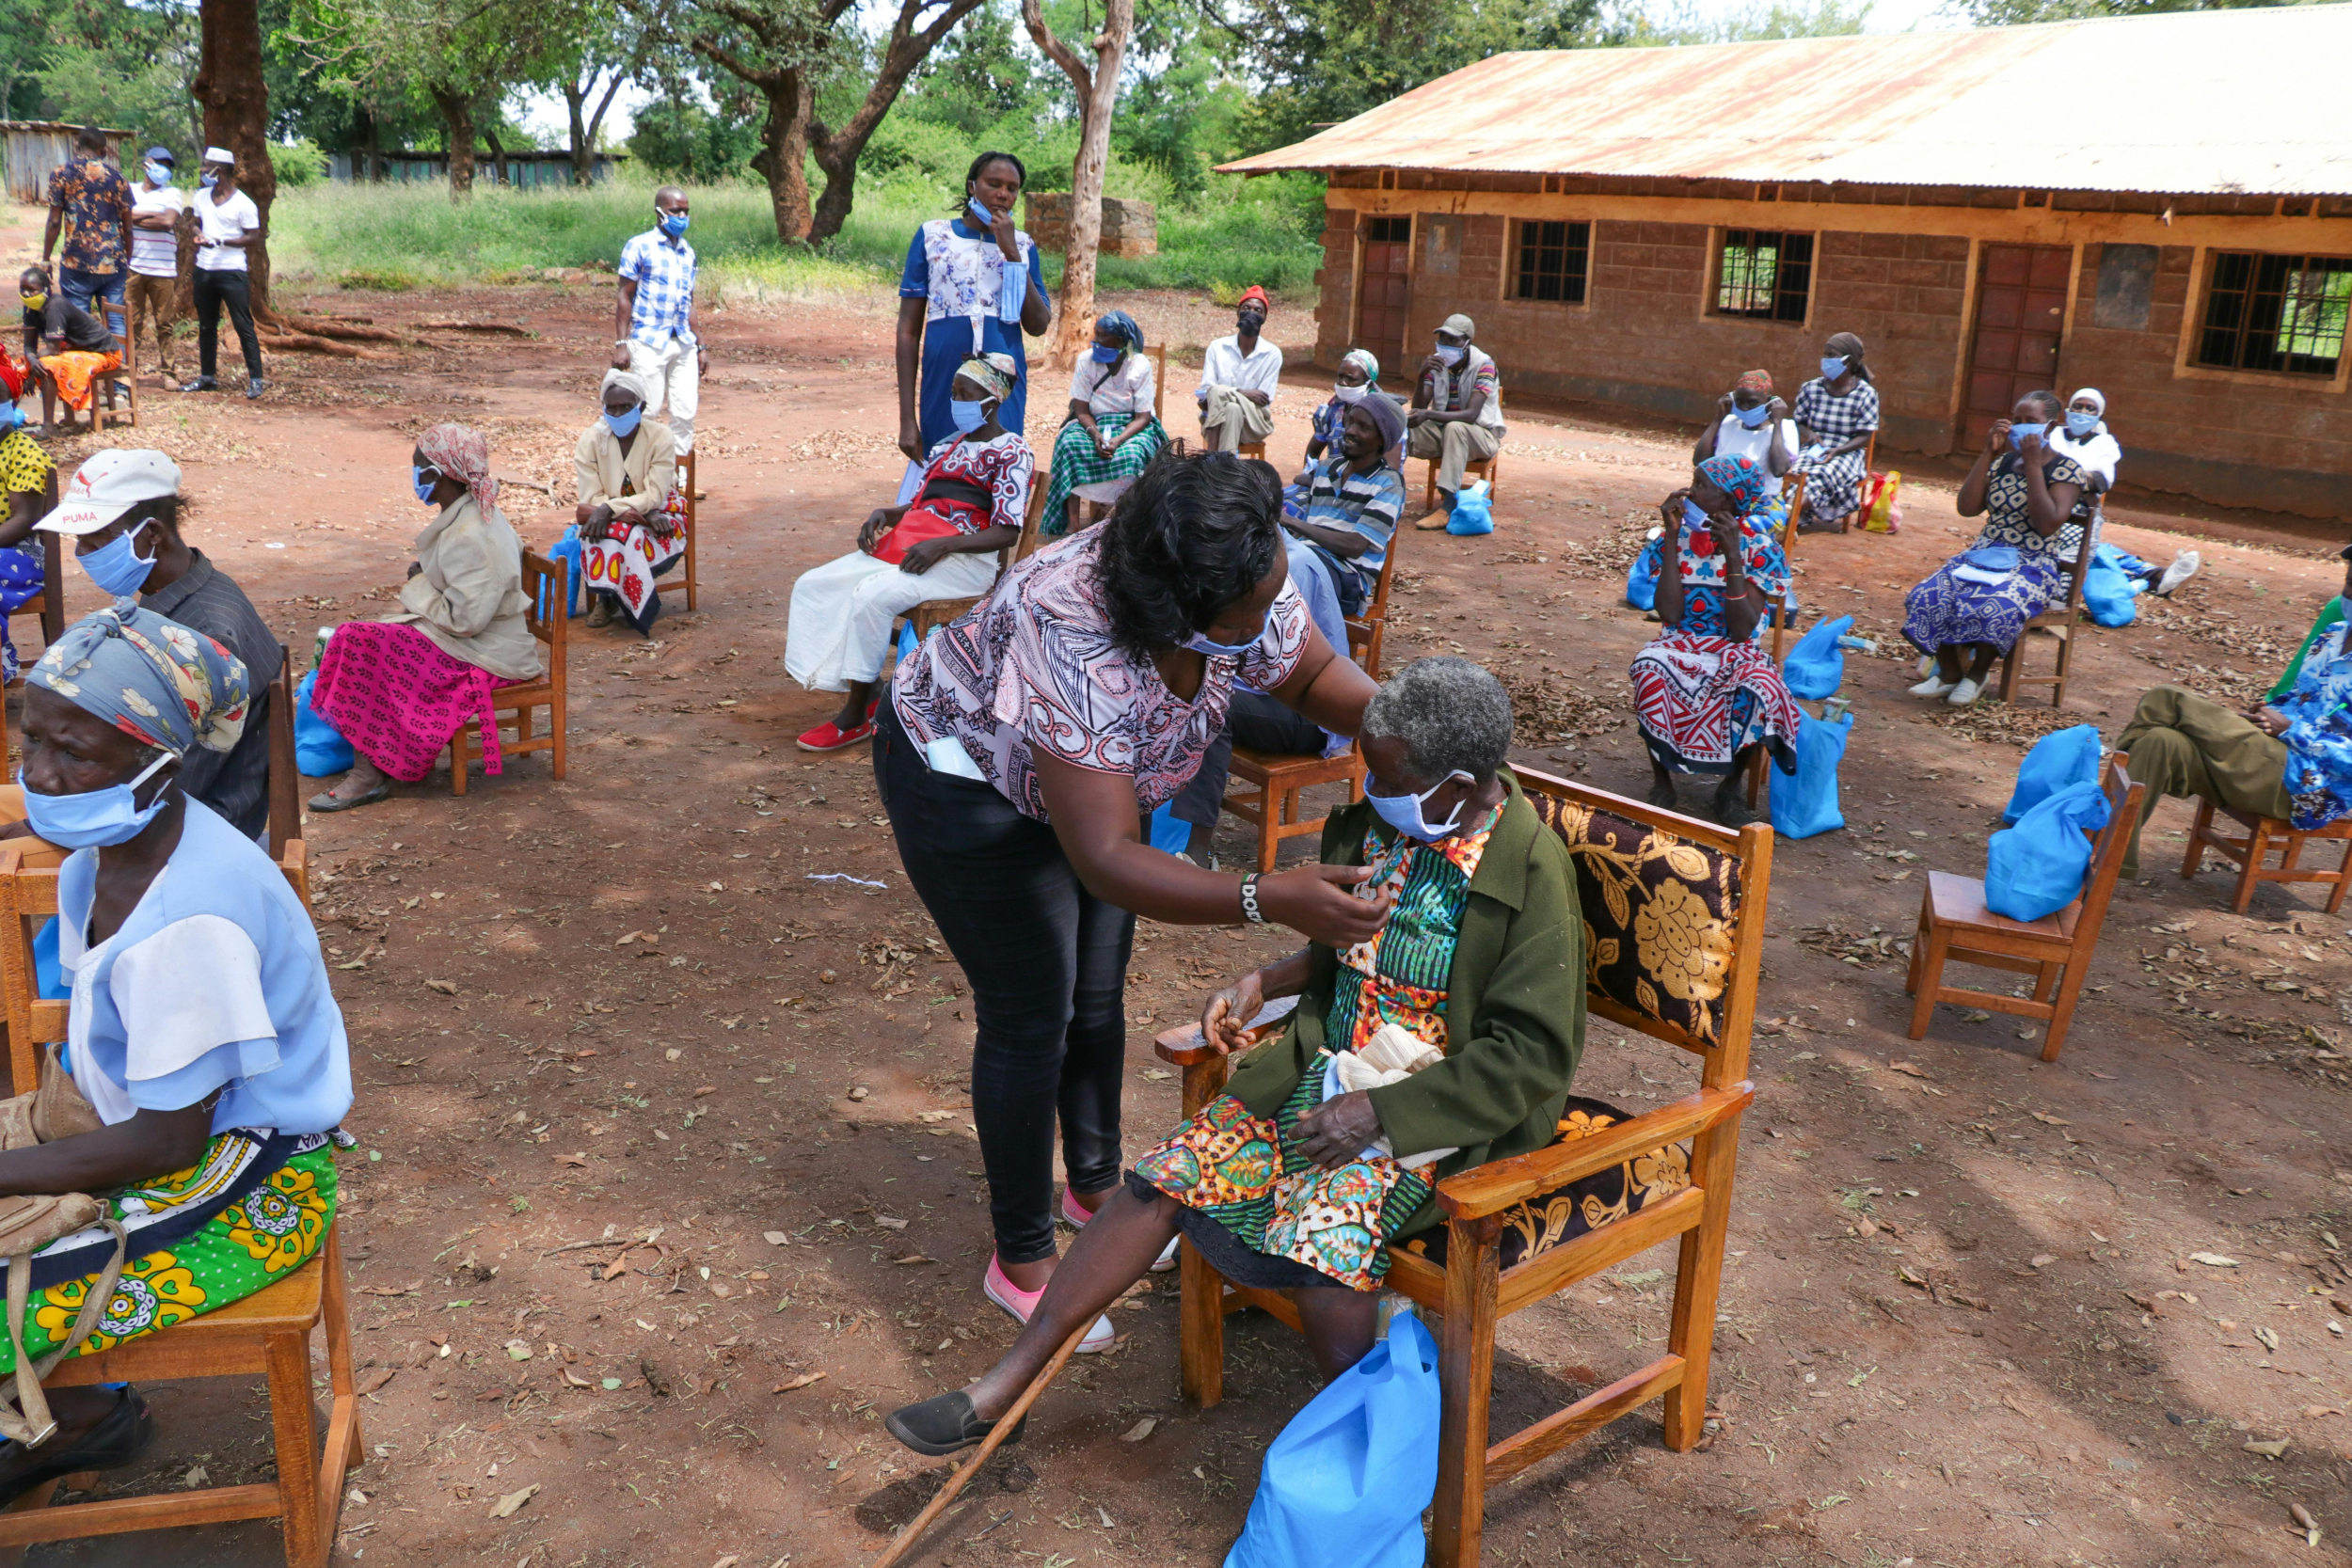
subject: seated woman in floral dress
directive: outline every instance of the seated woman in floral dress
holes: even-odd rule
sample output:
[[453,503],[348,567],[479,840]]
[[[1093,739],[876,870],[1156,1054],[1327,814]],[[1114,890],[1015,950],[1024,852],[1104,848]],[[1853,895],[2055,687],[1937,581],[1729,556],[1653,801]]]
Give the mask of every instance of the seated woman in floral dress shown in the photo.
[[1965,707],[1979,696],[1995,657],[2009,653],[2029,620],[2048,605],[2060,588],[2059,536],[2090,478],[2081,464],[2048,446],[2044,434],[2062,407],[2053,391],[2035,391],[2017,401],[2011,420],[1996,420],[1959,492],[1956,505],[1961,516],[1986,515],[1986,524],[1971,545],[1907,594],[1904,636],[1936,665],[1910,692]]
[[1084,527],[1081,502],[1106,507],[1123,494],[1168,440],[1153,412],[1155,367],[1145,354],[1142,329],[1126,311],[1113,309],[1096,319],[1091,353],[1073,369],[1068,417],[1056,440],[1040,527],[1044,535],[1060,535]]
[[674,567],[686,552],[685,499],[678,488],[675,435],[661,421],[645,422],[646,391],[643,380],[631,372],[608,370],[601,388],[602,417],[580,434],[575,451],[576,507],[575,528],[582,548],[582,578],[592,600],[588,626],[602,628],[617,616],[646,637],[660,610],[655,579]]
[[1726,827],[1753,820],[1738,787],[1757,746],[1767,747],[1781,768],[1793,771],[1800,714],[1768,652],[1756,641],[1768,606],[1784,601],[1790,577],[1779,541],[1787,512],[1764,466],[1748,457],[1718,455],[1697,465],[1691,487],[1669,496],[1661,509],[1677,546],[1677,570],[1659,575],[1656,608],[1662,628],[1658,638],[1637,654],[1631,667],[1638,722],[1654,768],[1650,802],[1672,809],[1677,804],[1674,776],[1677,771],[1719,778],[1712,811]]
[[393,783],[421,780],[469,719],[478,722],[485,773],[500,774],[503,765],[491,695],[498,688],[542,674],[545,661],[526,617],[530,600],[521,588],[521,544],[497,504],[499,484],[490,475],[486,439],[469,427],[445,423],[424,432],[412,453],[411,482],[417,499],[439,512],[419,537],[398,612],[380,621],[344,623],[332,633],[318,668],[311,704],[354,746],[356,764],[339,785],[309,801],[312,812],[338,812],[387,798]]
[[[247,672],[219,642],[150,611],[121,604],[76,622],[29,673],[25,688],[22,785],[32,831],[72,852],[57,874],[59,958],[72,981],[65,1054],[43,1077],[61,1101],[39,1125],[43,1141],[0,1149],[0,1193],[96,1196],[99,1220],[33,1254],[20,1338],[29,1365],[105,1349],[250,1297],[299,1269],[321,1247],[336,1214],[337,1184],[330,1143],[353,1096],[345,1031],[310,914],[263,849],[182,788],[181,768],[196,754],[231,749],[250,714]],[[55,1476],[129,1465],[151,1437],[153,1418],[138,1391],[120,1386],[61,1388],[46,1399],[57,1429],[44,1440],[0,1444],[0,1505]],[[18,1370],[17,1353],[0,1337],[0,1376]]]
[[[1201,1027],[1210,1042],[1230,1053],[1266,998],[1299,996],[1290,1026],[1240,1063],[1226,1092],[1140,1158],[1079,1234],[1008,1354],[970,1386],[893,1411],[885,1424],[897,1439],[922,1454],[946,1454],[978,1442],[1062,1342],[1131,1287],[1180,1233],[1230,1280],[1291,1292],[1320,1370],[1334,1377],[1368,1352],[1390,1247],[1439,1223],[1434,1186],[1447,1175],[1551,1144],[1583,1042],[1585,965],[1575,873],[1563,841],[1541,822],[1503,764],[1513,728],[1510,702],[1491,673],[1463,658],[1418,660],[1380,688],[1364,711],[1361,744],[1371,773],[1365,800],[1331,813],[1322,840],[1325,863],[1372,868],[1366,890],[1392,903],[1375,933],[1343,951],[1317,943],[1244,977],[1208,1002]],[[1363,1089],[1365,1062],[1345,1060],[1376,1043],[1422,1061],[1407,1077]]]
[[20,658],[9,633],[8,617],[43,591],[45,580],[45,555],[33,531],[36,523],[55,507],[56,471],[54,463],[26,429],[8,427],[24,384],[4,351],[0,351],[0,391],[7,399],[0,406],[0,683],[13,683],[20,675]]

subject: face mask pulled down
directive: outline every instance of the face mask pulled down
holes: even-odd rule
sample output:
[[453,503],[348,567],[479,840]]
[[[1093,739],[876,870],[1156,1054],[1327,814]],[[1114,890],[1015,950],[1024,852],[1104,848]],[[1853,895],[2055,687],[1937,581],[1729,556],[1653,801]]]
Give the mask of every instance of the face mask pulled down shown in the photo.
[[24,798],[27,823],[37,835],[64,848],[119,846],[138,834],[156,817],[166,802],[164,791],[144,809],[136,804],[136,789],[177,755],[167,751],[129,782],[78,794],[44,795],[28,786],[20,768],[17,779]]
[[1389,797],[1374,792],[1372,776],[1367,774],[1363,794],[1381,819],[1398,832],[1422,842],[1432,842],[1452,832],[1459,824],[1468,797],[1457,802],[1452,815],[1443,823],[1432,824],[1425,820],[1424,806],[1431,797],[1456,780],[1475,784],[1473,776],[1458,769],[1425,792]]

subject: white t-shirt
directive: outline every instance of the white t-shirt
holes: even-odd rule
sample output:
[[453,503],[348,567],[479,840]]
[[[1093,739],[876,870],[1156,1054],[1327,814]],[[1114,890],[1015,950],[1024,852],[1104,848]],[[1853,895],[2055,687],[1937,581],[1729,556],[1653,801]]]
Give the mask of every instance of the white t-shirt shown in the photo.
[[[202,239],[207,242],[244,237],[259,230],[262,226],[257,205],[242,191],[235,192],[224,202],[215,202],[212,192],[200,189],[191,200],[199,219]],[[209,271],[246,271],[248,264],[245,247],[206,243],[199,245],[195,258],[195,267]]]
[[1760,465],[1765,464],[1773,433],[1776,429],[1781,432],[1784,450],[1792,459],[1797,452],[1795,421],[1769,420],[1763,425],[1750,430],[1736,416],[1726,415],[1719,422],[1715,449],[1716,455],[1747,457]]
[[[150,229],[134,225],[132,231],[131,271],[140,276],[176,277],[178,250],[176,227]],[[186,207],[186,196],[174,185],[150,190],[143,181],[134,185],[133,216],[160,214],[177,217]]]
[[1213,386],[1228,386],[1242,390],[1272,394],[1277,390],[1283,358],[1280,349],[1262,336],[1247,357],[1239,350],[1236,334],[1214,340],[1205,352],[1202,379],[1197,391],[1204,392]]
[[1082,357],[1073,370],[1069,396],[1073,402],[1085,401],[1096,416],[1149,413],[1153,405],[1154,368],[1152,359],[1140,353],[1130,353],[1118,366],[1104,366],[1093,361],[1090,356]]

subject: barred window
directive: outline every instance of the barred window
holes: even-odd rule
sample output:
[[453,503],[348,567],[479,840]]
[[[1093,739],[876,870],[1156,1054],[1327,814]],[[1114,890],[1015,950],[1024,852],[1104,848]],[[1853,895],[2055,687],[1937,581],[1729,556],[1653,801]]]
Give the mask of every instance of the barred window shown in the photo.
[[1725,230],[1720,250],[1714,309],[1715,314],[1800,324],[1806,319],[1813,252],[1813,235],[1745,230]]
[[2333,376],[2344,350],[2348,309],[2352,309],[2352,259],[2223,252],[2214,257],[2197,362],[2207,367]]
[[1585,300],[1590,245],[1590,224],[1582,222],[1519,220],[1516,225],[1515,264],[1512,293],[1517,299],[1580,304]]

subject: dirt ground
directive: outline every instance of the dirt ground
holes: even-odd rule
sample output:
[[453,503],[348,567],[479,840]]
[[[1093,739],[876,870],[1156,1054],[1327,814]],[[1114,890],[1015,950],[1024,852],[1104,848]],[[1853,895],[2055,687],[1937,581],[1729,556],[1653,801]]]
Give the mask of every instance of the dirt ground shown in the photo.
[[[898,480],[886,293],[869,299],[707,317],[701,608],[672,607],[649,641],[572,622],[569,777],[534,756],[453,800],[443,775],[307,831],[360,1088],[342,1189],[369,1455],[342,1513],[337,1561],[578,1568],[859,1563],[933,1470],[882,1433],[883,1410],[961,1384],[996,1355],[1012,1326],[977,1290],[990,1243],[968,1109],[966,987],[905,882],[863,754],[811,759],[789,743],[834,705],[783,680],[784,610],[795,574],[840,552]],[[2352,924],[2273,885],[2234,917],[2224,875],[2175,876],[2186,810],[2168,802],[2149,830],[2147,879],[2120,890],[2084,1006],[2057,1065],[2021,1020],[1941,1009],[1928,1040],[1907,1040],[1902,954],[1928,869],[1977,874],[2025,743],[2064,722],[2119,731],[2141,689],[2170,678],[2236,700],[2267,686],[2340,577],[2329,528],[2126,496],[2109,537],[2154,562],[2193,544],[2205,571],[2126,630],[2087,629],[2065,709],[1917,704],[1895,630],[1903,589],[1974,531],[1953,513],[1954,464],[1937,458],[1908,477],[1900,534],[1804,539],[1798,593],[1883,644],[1847,668],[1859,718],[1843,771],[1847,831],[1777,847],[1755,1075],[1717,1340],[1709,1447],[1666,1453],[1651,1407],[1489,1496],[1489,1563],[2185,1564],[2349,1561],[2351,1140]],[[527,339],[436,332],[379,361],[282,357],[262,403],[148,391],[140,434],[185,466],[197,539],[306,655],[314,629],[381,607],[423,521],[405,483],[412,435],[443,418],[485,427],[525,539],[544,547],[568,513],[570,443],[591,417],[612,306],[602,287],[304,299],[388,325],[453,317],[522,325]],[[1625,567],[1661,495],[1685,479],[1688,434],[1514,400],[1494,535],[1405,534],[1390,660],[1458,650],[1505,670],[1522,711],[1522,759],[1637,796],[1647,781],[1622,672],[1652,629],[1620,600]],[[1240,1528],[1264,1446],[1314,1386],[1299,1345],[1254,1314],[1232,1331],[1225,1404],[1189,1411],[1176,1391],[1173,1275],[1120,1305],[1121,1341],[1044,1397],[1010,1470],[977,1485],[916,1559],[937,1564],[1216,1563]],[[1666,1329],[1672,1255],[1661,1250],[1506,1323],[1498,1432],[1647,1359]],[[1278,933],[1144,926],[1131,974],[1130,1146],[1174,1121],[1179,1090],[1148,1044],[1238,970],[1286,949]],[[253,1480],[270,1465],[259,1390],[159,1389],[160,1437],[118,1490]],[[275,1528],[259,1524],[36,1549],[39,1563],[276,1562]],[[1688,1091],[1689,1059],[1597,1022],[1578,1087],[1632,1109]],[[1198,296],[1122,300],[1182,358],[1227,318]],[[1285,379],[1273,456],[1293,463],[1325,373]],[[1061,402],[1041,373],[1030,429],[1042,448]],[[38,232],[17,210],[0,248],[21,252]]]

